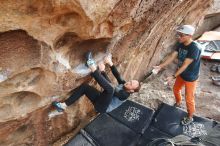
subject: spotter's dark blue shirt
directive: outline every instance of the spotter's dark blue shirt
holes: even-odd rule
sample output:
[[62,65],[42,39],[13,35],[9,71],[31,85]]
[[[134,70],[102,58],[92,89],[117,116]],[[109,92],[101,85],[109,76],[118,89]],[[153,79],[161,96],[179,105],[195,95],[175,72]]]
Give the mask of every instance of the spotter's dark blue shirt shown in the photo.
[[193,42],[187,46],[181,43],[178,44],[176,50],[178,53],[178,67],[181,67],[186,58],[194,59],[193,60],[193,62],[179,75],[186,81],[187,81],[191,82],[197,80],[199,76],[200,64],[200,59],[201,51],[198,44],[195,42]]

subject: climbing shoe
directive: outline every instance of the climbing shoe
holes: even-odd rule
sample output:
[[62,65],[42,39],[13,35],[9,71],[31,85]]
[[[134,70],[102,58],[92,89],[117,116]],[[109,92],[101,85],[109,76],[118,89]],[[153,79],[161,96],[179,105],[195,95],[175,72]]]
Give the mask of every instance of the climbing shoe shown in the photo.
[[60,102],[55,101],[53,102],[52,103],[52,104],[56,109],[58,112],[63,112],[64,111],[64,107],[62,106]]
[[181,122],[181,124],[185,126],[188,125],[193,122],[193,118],[191,118],[187,116],[188,117],[184,117]]
[[92,52],[88,52],[86,55],[86,66],[89,67],[95,65],[96,65],[96,63],[92,56]]
[[175,107],[181,108],[180,104],[175,103],[174,106]]

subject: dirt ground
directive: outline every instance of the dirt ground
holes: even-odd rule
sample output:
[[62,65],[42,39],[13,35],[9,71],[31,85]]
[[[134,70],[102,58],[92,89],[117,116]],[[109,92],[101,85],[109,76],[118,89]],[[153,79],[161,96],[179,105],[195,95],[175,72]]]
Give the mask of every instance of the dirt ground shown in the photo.
[[[212,83],[211,77],[214,76],[220,76],[220,73],[212,72],[210,71],[210,67],[215,64],[219,64],[220,66],[220,62],[216,62],[207,60],[202,60],[201,66],[200,75],[196,92],[196,97],[195,101],[196,105],[196,112],[195,114],[200,116],[205,117],[211,118],[215,120],[220,121],[220,86],[217,86],[213,84]],[[175,103],[174,96],[172,90],[173,84],[169,86],[164,84],[164,79],[168,76],[173,74],[175,69],[174,66],[176,65],[171,65],[171,67],[164,71],[160,74],[151,76],[149,79],[145,80],[139,93],[135,94],[131,96],[131,100],[135,101],[152,108],[154,109],[157,108],[160,103],[163,102],[173,105]],[[186,109],[185,101],[184,96],[184,92],[182,92],[183,96],[183,100],[181,106],[181,108]]]

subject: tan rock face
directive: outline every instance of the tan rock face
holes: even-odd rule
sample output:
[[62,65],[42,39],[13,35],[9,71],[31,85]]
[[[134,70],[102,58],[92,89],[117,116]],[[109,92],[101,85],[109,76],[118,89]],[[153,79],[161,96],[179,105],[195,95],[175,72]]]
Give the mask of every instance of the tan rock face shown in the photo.
[[196,26],[203,17],[212,0],[149,0],[145,1],[137,0],[92,0],[88,1],[84,0],[48,0],[20,1],[16,3],[12,0],[3,0],[0,4],[0,94],[0,145],[49,145],[66,133],[76,128],[83,119],[94,114],[91,103],[85,98],[80,99],[77,103],[70,106],[64,114],[48,120],[48,112],[52,111],[50,105],[54,96],[59,96],[58,100],[63,100],[69,96],[71,90],[75,88],[83,82],[90,81],[91,78],[85,76],[90,72],[84,66],[84,56],[87,51],[92,50],[96,59],[101,59],[106,52],[110,51],[113,55],[113,60],[127,80],[133,78],[139,79],[168,52],[175,41],[174,32],[175,27],[182,23],[189,23]]
[[218,0],[213,0],[212,6],[211,7],[208,13],[208,14],[219,13],[220,11],[220,1]]

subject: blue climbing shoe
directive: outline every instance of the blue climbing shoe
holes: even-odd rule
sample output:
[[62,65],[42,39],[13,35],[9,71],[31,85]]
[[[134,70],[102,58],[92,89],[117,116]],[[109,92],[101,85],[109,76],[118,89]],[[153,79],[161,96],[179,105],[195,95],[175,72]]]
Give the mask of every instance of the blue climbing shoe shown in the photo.
[[86,55],[86,66],[89,67],[95,65],[96,65],[96,63],[92,56],[92,52],[88,52]]
[[60,102],[55,101],[53,102],[52,103],[52,104],[56,109],[58,112],[63,112],[64,110],[64,108],[62,107]]

